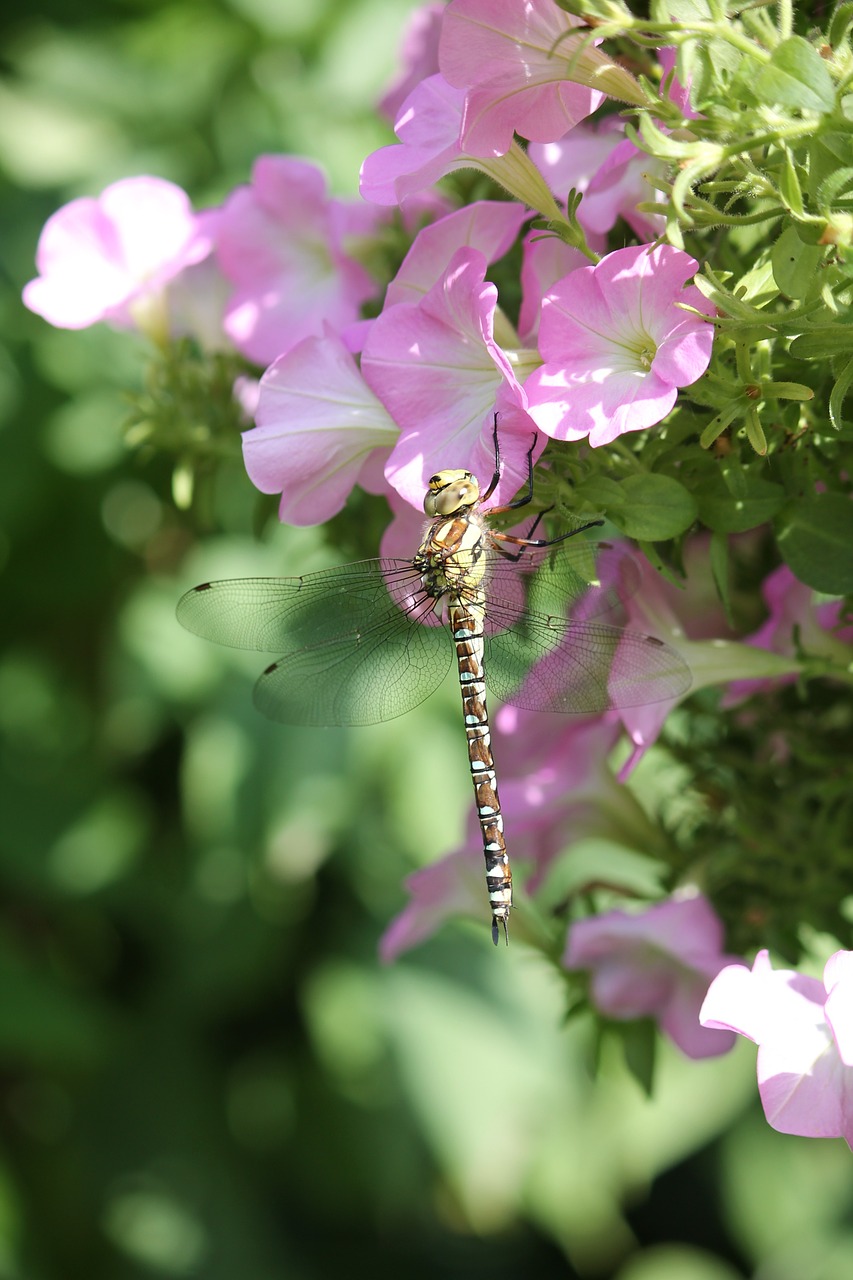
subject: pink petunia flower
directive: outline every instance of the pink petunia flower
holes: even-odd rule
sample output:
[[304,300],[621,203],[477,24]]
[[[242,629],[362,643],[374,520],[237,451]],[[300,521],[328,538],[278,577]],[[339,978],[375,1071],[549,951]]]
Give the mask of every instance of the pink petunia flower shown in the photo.
[[280,493],[279,519],[298,526],[321,523],[340,511],[355,482],[374,489],[382,477],[375,473],[371,482],[367,473],[372,466],[374,474],[378,450],[383,461],[398,435],[395,424],[363,380],[352,357],[336,334],[329,332],[321,338],[306,338],[272,364],[261,380],[255,427],[243,433],[243,458],[250,480],[262,493]]
[[678,78],[676,73],[678,49],[672,46],[666,46],[658,49],[658,58],[664,82],[671,72],[667,95],[680,109],[685,119],[696,119],[700,115],[691,107],[690,96],[692,85],[692,76],[688,76],[686,85],[682,85]]
[[822,981],[790,970],[773,970],[766,949],[757,955],[751,971],[740,963],[723,969],[710,986],[699,1016],[703,1026],[733,1031],[758,1043],[757,1070],[759,1093],[767,1122],[779,1132],[809,1137],[843,1137],[853,1149],[853,951],[839,951],[830,957],[825,967]]
[[545,363],[525,383],[532,418],[546,434],[561,441],[588,438],[593,448],[610,443],[625,432],[643,429],[662,420],[675,403],[678,387],[692,384],[708,368],[713,340],[713,326],[679,306],[684,303],[708,315],[711,309],[695,286],[683,287],[698,265],[689,255],[668,245],[632,247],[614,251],[594,266],[575,271],[554,286],[544,297],[538,345]]
[[445,3],[427,3],[414,10],[410,16],[405,27],[400,52],[401,69],[378,103],[378,110],[393,123],[397,118],[404,102],[413,89],[424,79],[439,72],[438,49],[441,24],[445,9]]
[[528,152],[544,176],[558,200],[565,202],[571,188],[583,195],[577,215],[590,247],[601,254],[606,250],[607,234],[621,217],[642,241],[652,240],[662,232],[665,222],[663,215],[641,212],[637,207],[640,203],[659,202],[665,198],[649,181],[650,175],[666,173],[666,166],[642,152],[624,136],[624,127],[619,117],[609,116],[597,126],[581,123],[556,142],[530,145]]
[[40,276],[27,284],[22,294],[25,305],[58,328],[81,329],[102,320],[122,328],[138,328],[162,342],[170,331],[163,296],[164,286],[186,267],[203,260],[211,251],[214,214],[195,215],[185,192],[174,184],[158,177],[140,176],[120,180],[107,187],[97,198],[85,197],[69,202],[49,218],[40,237],[36,258]]
[[515,242],[528,213],[523,205],[507,201],[475,201],[447,214],[419,231],[386,293],[383,310],[399,302],[417,302],[440,278],[457,249],[469,247],[483,254],[488,264],[498,260],[506,254]]
[[482,480],[488,480],[494,468],[492,421],[496,407],[501,415],[502,478],[494,501],[510,499],[526,480],[528,451],[536,432],[526,413],[518,367],[495,338],[497,289],[485,281],[486,259],[477,249],[460,248],[435,285],[416,303],[400,303],[385,310],[373,323],[364,346],[361,367],[364,378],[401,430],[385,470],[388,481],[412,506],[420,509],[429,476],[443,467],[466,467]]
[[578,921],[571,926],[563,962],[568,969],[591,969],[590,992],[593,1004],[603,1015],[620,1021],[653,1016],[662,1031],[690,1058],[704,1058],[728,1052],[734,1043],[733,1034],[705,1029],[699,1022],[699,1011],[710,982],[733,958],[722,953],[723,928],[708,900],[699,893],[675,897],[635,914],[617,910]]
[[580,51],[581,37],[573,33],[582,21],[549,0],[451,0],[444,16],[439,47],[439,66],[448,83],[465,91],[461,144],[464,150],[478,156],[497,156],[507,153],[515,133],[535,142],[552,142],[597,108],[606,92],[626,93],[635,101],[637,87],[628,75],[592,46]]
[[225,328],[238,350],[260,365],[269,363],[308,336],[321,336],[327,323],[339,330],[359,319],[362,304],[377,294],[376,284],[348,250],[354,241],[375,231],[377,213],[360,203],[330,200],[322,172],[314,164],[285,155],[262,155],[253,166],[251,184],[238,187],[227,199],[221,211],[217,237],[217,254],[221,269],[234,287],[225,317]]

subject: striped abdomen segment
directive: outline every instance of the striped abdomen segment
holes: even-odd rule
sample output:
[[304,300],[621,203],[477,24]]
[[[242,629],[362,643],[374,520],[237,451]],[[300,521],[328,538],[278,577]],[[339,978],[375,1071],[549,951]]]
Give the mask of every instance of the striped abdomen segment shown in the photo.
[[456,650],[471,774],[475,792],[476,805],[483,838],[487,884],[492,914],[492,937],[497,946],[501,927],[507,938],[507,926],[512,903],[511,872],[503,834],[503,824],[491,746],[483,667],[483,637],[484,607],[482,603],[465,603],[457,601],[449,605],[449,618]]

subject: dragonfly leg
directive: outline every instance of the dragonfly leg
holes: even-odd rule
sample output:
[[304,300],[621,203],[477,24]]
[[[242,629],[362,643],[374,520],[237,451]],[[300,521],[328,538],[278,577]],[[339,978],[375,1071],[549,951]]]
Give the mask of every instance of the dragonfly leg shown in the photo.
[[[574,529],[568,531],[552,539],[537,539],[490,531],[490,535],[493,540],[513,544],[522,548],[527,547],[541,548],[556,545],[587,530],[605,524],[601,518],[584,524]],[[513,554],[498,548],[504,557],[511,560],[518,560],[523,552]],[[535,524],[531,532],[536,528]]]
[[[537,436],[534,431],[527,455],[527,491],[520,497],[515,499],[511,502],[491,509],[489,515],[498,514],[527,505],[533,500],[533,469],[532,456],[535,448]],[[495,471],[488,487],[479,499],[481,503],[487,501],[496,487],[501,475],[501,468],[497,424],[499,415],[495,414],[494,425]]]

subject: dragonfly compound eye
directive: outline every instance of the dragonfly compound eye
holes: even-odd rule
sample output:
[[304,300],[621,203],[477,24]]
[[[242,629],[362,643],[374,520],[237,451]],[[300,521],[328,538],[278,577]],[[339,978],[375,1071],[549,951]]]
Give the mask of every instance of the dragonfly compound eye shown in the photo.
[[431,477],[424,501],[424,511],[429,516],[449,516],[475,504],[479,498],[479,484],[470,472],[461,470],[445,470]]

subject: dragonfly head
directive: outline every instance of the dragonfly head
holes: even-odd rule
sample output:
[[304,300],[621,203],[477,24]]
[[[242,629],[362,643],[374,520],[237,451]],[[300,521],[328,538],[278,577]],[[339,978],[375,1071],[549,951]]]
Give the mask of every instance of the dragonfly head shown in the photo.
[[480,497],[479,483],[468,470],[442,470],[430,478],[424,501],[424,510],[427,516],[451,516],[465,508],[473,506]]

